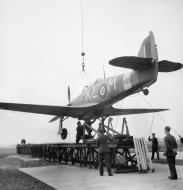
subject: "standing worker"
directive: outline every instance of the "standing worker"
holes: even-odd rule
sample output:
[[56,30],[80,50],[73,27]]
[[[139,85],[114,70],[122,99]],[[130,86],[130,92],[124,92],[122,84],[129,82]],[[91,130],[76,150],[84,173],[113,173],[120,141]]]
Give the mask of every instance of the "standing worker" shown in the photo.
[[76,132],[77,130],[76,137],[76,143],[78,144],[81,139],[83,139],[83,127],[80,121],[79,122],[78,120],[77,125]]
[[109,144],[108,146],[109,141],[111,141],[111,138],[109,136],[105,135],[105,130],[101,125],[100,123],[99,126],[98,133],[99,131],[99,137],[97,139],[97,144],[99,148],[98,147],[99,168],[100,176],[103,176],[104,171],[103,170],[103,160],[105,160],[105,162],[107,169],[108,175],[110,176],[114,175],[111,172],[111,163]]
[[177,147],[177,143],[175,139],[175,137],[170,134],[170,127],[168,126],[166,126],[164,131],[165,131],[166,136],[164,137],[165,149],[164,155],[166,156],[168,165],[169,166],[170,174],[171,174],[168,178],[171,180],[176,180],[177,178],[177,174],[175,166],[175,158],[177,154],[177,150],[176,152]]
[[154,155],[156,151],[157,157],[157,159],[159,159],[159,155],[158,144],[158,139],[155,137],[155,133],[152,133],[152,137],[151,139],[149,135],[148,140],[151,141],[152,141],[152,153],[151,160],[155,159],[154,158]]

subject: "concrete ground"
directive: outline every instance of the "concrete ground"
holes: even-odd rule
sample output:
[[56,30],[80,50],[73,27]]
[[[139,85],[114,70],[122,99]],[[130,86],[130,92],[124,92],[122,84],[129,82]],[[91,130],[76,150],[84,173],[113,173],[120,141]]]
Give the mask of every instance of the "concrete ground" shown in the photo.
[[[183,159],[183,152],[178,152],[177,157],[176,155],[176,159]],[[160,159],[166,159],[166,158],[163,154],[163,152],[159,152],[159,155]],[[157,158],[157,154],[155,152],[154,158],[156,159]],[[150,155],[151,157],[151,153],[150,151]]]
[[168,177],[169,173],[168,166],[163,164],[154,164],[155,170],[154,174],[150,172],[148,173],[140,174],[137,172],[133,173],[115,174],[111,178],[109,175],[108,177],[106,171],[104,176],[99,176],[98,170],[94,169],[85,168],[85,167],[82,168],[78,166],[66,165],[59,165],[42,167],[30,168],[21,168],[20,170],[30,175],[51,186],[59,190],[104,190],[102,189],[109,190],[140,190],[170,190],[174,189],[178,190],[182,190],[183,186],[183,166],[176,166],[179,179],[177,180],[169,180]]

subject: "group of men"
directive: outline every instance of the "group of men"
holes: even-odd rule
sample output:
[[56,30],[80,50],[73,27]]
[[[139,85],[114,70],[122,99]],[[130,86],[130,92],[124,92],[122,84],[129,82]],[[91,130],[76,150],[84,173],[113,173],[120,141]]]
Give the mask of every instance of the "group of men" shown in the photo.
[[[88,126],[91,126],[92,123],[86,122],[82,125],[80,121],[78,121],[77,124],[76,133],[77,131],[76,136],[76,143],[79,143],[80,140],[89,139],[91,139],[95,136],[92,136],[92,129]],[[85,130],[87,133],[88,134],[85,134]]]
[[[104,128],[101,123],[99,123],[98,134],[99,134],[97,140],[96,138],[96,142],[98,146],[98,152],[99,166],[99,170],[100,176],[103,176],[104,172],[103,168],[104,166],[103,161],[105,161],[105,163],[109,177],[113,175],[111,171],[111,158],[110,153],[109,144],[112,139],[111,136],[107,135],[105,135],[106,130]],[[79,143],[81,139],[82,140],[87,139],[91,139],[95,136],[92,136],[92,131],[90,127],[88,126],[91,126],[91,123],[85,123],[82,125],[80,121],[78,121],[76,131],[77,131],[76,136],[76,143]],[[87,134],[85,134],[85,129],[87,132]]]
[[[169,165],[170,175],[168,178],[171,180],[175,180],[178,179],[177,174],[177,172],[175,166],[175,160],[177,153],[177,148],[178,146],[175,137],[172,135],[170,133],[171,128],[168,126],[166,126],[164,130],[165,134],[164,141],[165,146],[165,150],[163,154],[165,156],[166,156],[168,167]],[[152,133],[152,137],[151,139],[149,135],[148,140],[151,141],[152,141],[152,153],[151,160],[155,159],[154,158],[154,154],[156,153],[157,155],[157,159],[159,159],[159,151],[158,140],[155,136],[155,133]],[[183,138],[179,135],[181,143],[183,143]]]
[[[104,173],[103,166],[104,168],[103,162],[104,160],[107,170],[109,176],[112,176],[111,167],[111,157],[110,153],[109,144],[112,139],[111,136],[105,134],[105,130],[101,123],[99,125],[98,132],[99,134],[97,139],[96,140],[98,147],[99,170],[100,177],[101,175],[102,177]],[[175,166],[175,158],[177,154],[177,144],[176,140],[174,136],[170,134],[170,127],[166,126],[164,130],[165,134],[164,141],[165,147],[165,151],[163,155],[166,156],[167,162],[169,167],[170,173],[169,179],[174,180],[178,178]],[[90,127],[87,126],[90,124],[87,124],[81,125],[80,121],[78,121],[77,125],[76,143],[80,143],[79,142],[83,137],[84,132],[85,128],[88,133],[86,137],[87,138],[94,138],[91,134],[92,131]],[[157,159],[159,159],[159,151],[158,140],[155,136],[155,133],[152,133],[152,139],[149,135],[148,140],[153,142],[152,143],[152,154],[151,158],[153,161],[154,157],[155,152],[157,155]],[[183,143],[183,138],[180,136],[181,143]]]

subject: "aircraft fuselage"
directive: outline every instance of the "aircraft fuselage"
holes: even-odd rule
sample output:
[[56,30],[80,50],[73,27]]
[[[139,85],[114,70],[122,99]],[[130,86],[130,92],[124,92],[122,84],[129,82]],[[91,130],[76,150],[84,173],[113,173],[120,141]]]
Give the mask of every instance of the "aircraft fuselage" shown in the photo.
[[155,66],[153,63],[148,69],[139,71],[133,71],[123,74],[103,79],[98,79],[93,83],[89,86],[84,89],[82,93],[78,96],[71,102],[71,106],[88,106],[100,104],[104,104],[104,107],[115,103],[129,95],[133,94],[140,91],[145,87],[150,85],[154,82],[156,81],[157,75],[155,71]]

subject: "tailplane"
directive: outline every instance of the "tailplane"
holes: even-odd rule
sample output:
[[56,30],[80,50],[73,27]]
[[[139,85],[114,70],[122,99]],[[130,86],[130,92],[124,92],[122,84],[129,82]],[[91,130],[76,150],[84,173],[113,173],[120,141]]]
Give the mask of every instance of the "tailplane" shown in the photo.
[[159,71],[160,72],[169,72],[178,70],[182,68],[183,66],[181,63],[171,62],[172,61],[163,60],[158,62],[158,58],[157,45],[156,45],[154,36],[152,31],[150,31],[148,37],[145,38],[142,43],[138,52],[138,55],[136,56],[128,56],[118,57],[111,60],[109,62],[111,65],[125,68],[129,69],[138,70],[142,70],[147,69],[153,65],[153,69],[154,77],[156,80]]

